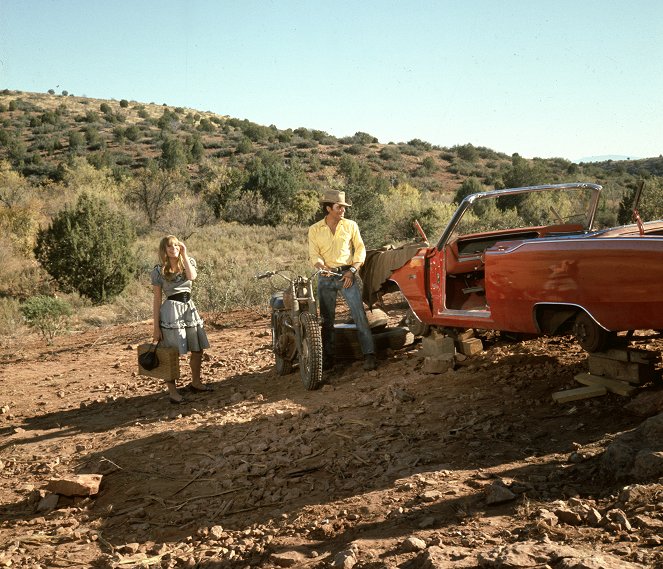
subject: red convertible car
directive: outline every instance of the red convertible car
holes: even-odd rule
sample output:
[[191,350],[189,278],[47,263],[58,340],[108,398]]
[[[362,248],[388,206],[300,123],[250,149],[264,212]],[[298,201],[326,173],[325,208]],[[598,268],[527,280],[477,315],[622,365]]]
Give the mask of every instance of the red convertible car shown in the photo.
[[398,285],[420,325],[447,328],[496,330],[535,335],[574,334],[583,348],[590,352],[606,349],[617,332],[641,330],[663,331],[663,221],[642,222],[634,209],[636,224],[600,230],[593,229],[602,186],[588,183],[572,183],[499,190],[469,195],[463,200],[436,245],[421,247],[409,261],[391,274],[390,279]]

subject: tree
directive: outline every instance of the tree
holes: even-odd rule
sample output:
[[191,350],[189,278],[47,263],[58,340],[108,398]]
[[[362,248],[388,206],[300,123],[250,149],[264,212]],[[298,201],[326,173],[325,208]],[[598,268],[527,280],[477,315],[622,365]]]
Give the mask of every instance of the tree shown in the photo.
[[171,138],[164,141],[162,145],[162,153],[160,162],[162,167],[167,170],[177,170],[187,165],[187,154],[183,144],[179,139]]
[[214,216],[218,219],[228,219],[226,210],[229,203],[238,198],[246,180],[244,173],[239,169],[228,167],[215,161],[208,161],[202,167],[200,173],[200,179],[196,188],[197,193],[201,194],[206,204],[212,209]]
[[380,197],[388,192],[389,184],[386,180],[373,174],[368,166],[349,156],[344,156],[341,160],[339,166],[339,174],[343,177],[344,181],[340,188],[346,192],[346,196],[350,199],[353,205],[348,212],[348,216],[359,224],[364,241],[368,247],[383,246],[388,237],[388,229],[384,223],[385,213],[385,207]]
[[34,251],[37,260],[66,292],[75,290],[97,303],[102,303],[121,293],[127,285],[134,270],[135,264],[132,248],[135,238],[135,233],[127,218],[104,199],[82,192],[73,208],[66,208],[54,217],[48,228],[39,230]]
[[275,154],[263,152],[248,163],[246,168],[247,176],[243,191],[253,191],[258,192],[268,207],[264,221],[269,225],[276,226],[283,222],[288,212],[292,208],[294,196],[305,186],[305,178],[303,173],[296,163],[286,164],[281,157]]
[[121,99],[119,104],[121,108],[126,108],[129,106],[129,102],[125,99]]
[[153,168],[144,170],[136,177],[134,183],[128,188],[126,196],[129,202],[133,203],[146,215],[149,225],[153,226],[160,218],[166,205],[173,200],[177,193],[184,190],[185,183],[183,177],[176,172],[169,172]]

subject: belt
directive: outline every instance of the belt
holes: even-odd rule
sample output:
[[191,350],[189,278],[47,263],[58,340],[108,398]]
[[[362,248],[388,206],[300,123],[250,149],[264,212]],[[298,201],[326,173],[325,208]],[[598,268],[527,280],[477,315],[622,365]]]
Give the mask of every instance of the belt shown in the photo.
[[190,292],[182,292],[167,297],[167,300],[170,300],[178,302],[186,303],[191,299],[191,295]]
[[338,267],[334,268],[330,268],[329,271],[336,273],[342,274],[350,269],[351,265],[345,265]]

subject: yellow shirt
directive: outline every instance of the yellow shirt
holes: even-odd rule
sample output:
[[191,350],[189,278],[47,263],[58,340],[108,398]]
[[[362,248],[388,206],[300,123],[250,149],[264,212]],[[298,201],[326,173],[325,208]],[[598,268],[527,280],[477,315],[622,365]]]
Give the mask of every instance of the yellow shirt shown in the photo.
[[311,264],[323,263],[330,268],[334,268],[345,265],[351,265],[358,262],[363,263],[366,257],[366,250],[357,223],[351,220],[343,218],[339,221],[334,234],[330,229],[323,219],[309,227],[308,238],[309,257]]

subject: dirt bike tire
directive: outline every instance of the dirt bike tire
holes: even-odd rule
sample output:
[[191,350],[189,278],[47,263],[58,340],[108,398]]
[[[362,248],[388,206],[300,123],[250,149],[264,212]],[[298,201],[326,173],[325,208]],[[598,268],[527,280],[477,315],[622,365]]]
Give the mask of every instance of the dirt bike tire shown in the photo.
[[292,373],[293,367],[292,362],[281,357],[277,355],[275,358],[275,371],[278,376],[283,376],[288,375]]
[[[283,376],[291,374],[293,370],[293,365],[292,361],[285,358],[275,353],[275,371],[278,376]],[[272,325],[272,336],[274,343],[277,336],[277,325],[273,320]]]
[[316,316],[309,313],[303,313],[300,315],[302,326],[302,339],[301,337],[302,349],[299,358],[300,373],[302,382],[307,390],[314,390],[319,388],[322,383],[322,342],[320,325]]

